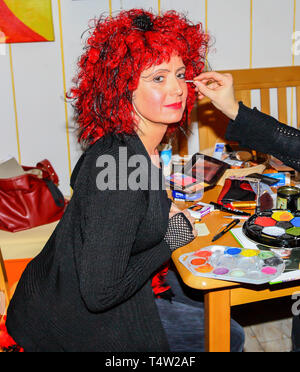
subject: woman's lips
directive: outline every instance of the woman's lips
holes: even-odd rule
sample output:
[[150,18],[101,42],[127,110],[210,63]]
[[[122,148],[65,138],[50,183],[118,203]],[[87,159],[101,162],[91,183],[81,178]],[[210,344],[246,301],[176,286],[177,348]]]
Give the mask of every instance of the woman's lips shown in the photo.
[[173,104],[167,105],[165,105],[165,107],[173,109],[181,109],[182,107],[182,102],[178,102]]

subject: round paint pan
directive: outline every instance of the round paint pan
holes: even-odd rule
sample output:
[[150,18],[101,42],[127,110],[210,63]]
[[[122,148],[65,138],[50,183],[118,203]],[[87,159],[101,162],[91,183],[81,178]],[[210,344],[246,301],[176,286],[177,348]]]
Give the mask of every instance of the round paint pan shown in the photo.
[[263,260],[264,260],[274,257],[274,253],[270,251],[260,251],[259,255],[257,256],[260,258]]
[[218,266],[227,267],[225,268],[231,269],[235,267],[236,265],[236,258],[232,256],[226,255],[222,256],[221,256],[218,261]]
[[204,250],[199,250],[195,252],[194,251],[194,256],[201,257],[206,259],[212,255],[213,253],[210,251],[203,249]]
[[238,268],[239,268],[245,271],[249,271],[261,269],[261,268],[263,265],[263,261],[256,256],[254,257],[241,257],[237,263]]
[[224,275],[228,274],[229,270],[228,268],[224,267],[217,267],[213,272],[213,274],[218,275]]
[[263,278],[264,277],[263,273],[259,270],[256,271],[254,270],[249,272],[248,271],[247,276],[248,278],[254,280],[258,280]]
[[235,278],[237,278],[244,277],[246,275],[246,271],[242,269],[238,268],[233,269],[230,273],[230,277],[231,276]]
[[206,264],[200,266],[196,268],[195,267],[195,271],[199,272],[200,273],[207,273],[211,272],[214,268],[210,264],[206,263]]
[[255,249],[243,249],[241,253],[241,256],[246,257],[254,257],[258,255],[259,253],[259,251]]
[[192,255],[190,262],[193,266],[197,266],[204,265],[207,261],[207,260],[203,258],[193,257]]
[[268,258],[264,260],[264,264],[268,266],[278,266],[283,264],[284,263],[282,259],[278,257],[272,257]]
[[227,248],[224,253],[232,256],[235,256],[241,253],[242,249],[233,247],[229,248]]
[[272,266],[266,266],[262,268],[261,271],[263,274],[268,275],[275,275],[277,272],[277,268]]
[[215,253],[217,252],[224,253],[224,252],[226,248],[225,246],[215,245],[214,245],[210,247],[211,252]]

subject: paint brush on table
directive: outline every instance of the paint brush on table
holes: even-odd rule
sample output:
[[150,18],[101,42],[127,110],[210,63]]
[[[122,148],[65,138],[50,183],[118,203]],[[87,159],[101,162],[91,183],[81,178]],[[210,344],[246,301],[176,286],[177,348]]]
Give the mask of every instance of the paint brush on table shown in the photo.
[[211,204],[217,210],[218,210],[235,215],[244,216],[251,216],[251,214],[245,211],[240,210],[236,209],[233,209],[225,207],[221,204],[213,202],[208,203]]
[[212,242],[213,242],[219,239],[220,238],[234,227],[240,222],[240,219],[236,219],[232,221],[232,222],[225,226],[225,227],[221,232],[217,234],[213,237]]

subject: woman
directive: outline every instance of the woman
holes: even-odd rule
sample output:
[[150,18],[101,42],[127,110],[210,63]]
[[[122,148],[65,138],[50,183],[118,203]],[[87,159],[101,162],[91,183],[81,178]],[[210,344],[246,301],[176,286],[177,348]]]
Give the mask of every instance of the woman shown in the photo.
[[[227,116],[231,119],[228,126],[226,134],[227,139],[239,142],[241,146],[250,148],[273,155],[296,170],[300,172],[300,131],[277,121],[276,119],[261,112],[256,109],[251,109],[247,107],[241,102],[237,102],[234,95],[233,77],[229,74],[221,74],[213,71],[204,73],[195,78],[195,83],[198,94],[198,98],[201,99],[205,96],[211,99],[213,104]],[[300,320],[299,315],[293,317],[292,339],[293,345],[293,351],[300,351]]]
[[[41,253],[28,265],[21,278],[8,310],[6,325],[9,333],[19,345],[28,351],[168,351],[169,347],[152,291],[151,281],[153,276],[170,258],[171,250],[188,243],[194,238],[193,221],[187,214],[179,213],[171,203],[162,187],[163,177],[157,158],[157,147],[166,133],[184,125],[192,108],[195,97],[194,91],[184,81],[202,72],[208,38],[203,31],[201,24],[194,25],[173,11],[157,17],[141,10],[122,11],[117,17],[100,18],[88,40],[86,50],[79,62],[79,72],[71,94],[79,127],[78,138],[86,149],[73,171],[71,182],[74,192],[66,212]],[[179,223],[179,235],[169,232],[174,219]],[[167,289],[156,282],[156,292]]]
[[[99,19],[87,42],[87,48],[80,60],[76,84],[71,93],[79,126],[78,138],[86,149],[73,171],[71,182],[74,192],[65,214],[43,250],[26,268],[8,310],[7,327],[13,338],[27,351],[203,351],[196,341],[203,335],[203,306],[190,304],[187,299],[180,300],[178,280],[174,282],[174,292],[180,302],[169,303],[170,287],[164,282],[171,251],[194,240],[193,220],[186,211],[181,213],[169,200],[163,186],[164,182],[158,159],[157,147],[164,136],[185,125],[195,99],[195,90],[184,81],[199,75],[203,68],[208,39],[200,24],[194,25],[172,10],[159,17],[141,10],[122,11],[118,16]],[[192,332],[184,333],[187,310],[198,320],[198,326],[188,324]],[[236,350],[241,349],[243,342],[243,332],[237,324],[232,334],[238,333]],[[179,335],[174,336],[174,318],[177,323],[176,331]],[[167,317],[175,314],[170,323]],[[157,295],[156,302],[152,292]],[[184,339],[183,345],[178,345]]]

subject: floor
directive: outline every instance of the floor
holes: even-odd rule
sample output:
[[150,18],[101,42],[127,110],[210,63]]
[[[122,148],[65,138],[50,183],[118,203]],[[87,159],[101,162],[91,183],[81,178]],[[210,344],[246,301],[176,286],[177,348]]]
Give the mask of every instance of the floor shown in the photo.
[[291,328],[292,320],[293,319],[289,318],[281,320],[272,322],[268,322],[251,326],[245,327],[246,340],[245,345],[244,352],[291,352]]
[[290,298],[283,298],[274,300],[264,301],[256,303],[233,307],[232,310],[232,317],[244,327],[246,338],[244,352],[291,352],[291,331],[292,325],[291,308],[292,304]]

